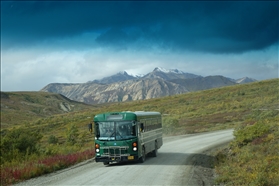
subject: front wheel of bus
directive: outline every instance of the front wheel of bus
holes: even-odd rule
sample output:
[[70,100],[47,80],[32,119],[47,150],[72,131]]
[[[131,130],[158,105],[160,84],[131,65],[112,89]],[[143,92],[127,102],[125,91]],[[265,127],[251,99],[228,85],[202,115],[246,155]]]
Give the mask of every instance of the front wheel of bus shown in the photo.
[[143,163],[144,162],[146,157],[145,153],[145,149],[146,148],[142,147],[142,155],[139,160],[140,163]]
[[109,165],[109,162],[103,162],[104,165]]

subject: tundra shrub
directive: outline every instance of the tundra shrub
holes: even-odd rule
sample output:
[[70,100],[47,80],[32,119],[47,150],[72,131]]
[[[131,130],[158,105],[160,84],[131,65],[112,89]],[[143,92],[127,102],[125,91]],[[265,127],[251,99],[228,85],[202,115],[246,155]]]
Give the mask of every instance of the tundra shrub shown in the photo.
[[58,138],[53,135],[50,135],[48,139],[48,143],[51,144],[57,144],[58,142]]
[[72,145],[76,144],[78,139],[79,133],[78,129],[76,125],[72,124],[68,129],[66,133],[67,138],[67,142],[71,145]]
[[33,132],[30,130],[24,130],[20,128],[16,129],[13,129],[8,132],[2,137],[1,142],[1,154],[0,154],[3,159],[4,160],[8,161],[12,159],[14,155],[18,155],[21,154],[22,156],[31,154],[37,152],[37,150],[36,146],[39,142],[41,140],[42,136],[41,134],[37,132]]
[[236,145],[240,147],[246,145],[251,142],[255,139],[260,137],[267,133],[268,132],[270,128],[268,124],[261,122],[263,121],[258,121],[260,122],[256,122],[254,125],[243,127],[245,126],[242,126],[234,131],[234,135],[236,138],[234,142],[234,145]]

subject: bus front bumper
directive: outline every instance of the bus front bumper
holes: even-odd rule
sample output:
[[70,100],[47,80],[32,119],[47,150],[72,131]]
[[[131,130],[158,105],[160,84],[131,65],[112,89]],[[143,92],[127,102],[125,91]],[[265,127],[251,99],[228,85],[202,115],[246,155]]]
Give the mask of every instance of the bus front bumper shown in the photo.
[[104,157],[100,156],[96,156],[95,159],[96,162],[118,162],[133,161],[138,160],[138,156],[106,156]]

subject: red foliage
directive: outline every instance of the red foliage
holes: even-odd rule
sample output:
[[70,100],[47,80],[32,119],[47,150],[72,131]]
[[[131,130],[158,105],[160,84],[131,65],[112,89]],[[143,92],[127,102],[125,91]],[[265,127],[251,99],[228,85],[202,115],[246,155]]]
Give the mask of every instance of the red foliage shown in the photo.
[[63,155],[57,155],[45,158],[45,159],[40,160],[37,162],[31,162],[27,163],[24,165],[5,168],[1,169],[1,185],[10,185],[17,182],[32,178],[33,177],[39,176],[43,174],[51,172],[73,165],[82,161],[88,159],[92,158],[94,155],[94,150],[87,150],[85,151],[71,154]]

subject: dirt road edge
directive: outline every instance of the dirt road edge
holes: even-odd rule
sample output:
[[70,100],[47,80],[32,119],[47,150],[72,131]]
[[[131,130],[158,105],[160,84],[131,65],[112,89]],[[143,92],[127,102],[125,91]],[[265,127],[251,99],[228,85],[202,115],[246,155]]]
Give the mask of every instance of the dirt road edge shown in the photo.
[[216,153],[217,152],[229,146],[229,142],[225,142],[216,146],[210,147],[211,148],[205,150],[198,154],[193,155],[190,160],[192,165],[190,172],[191,176],[187,184],[188,185],[205,186],[209,186],[216,185],[214,181],[217,176],[214,167],[214,161]]

